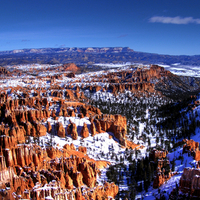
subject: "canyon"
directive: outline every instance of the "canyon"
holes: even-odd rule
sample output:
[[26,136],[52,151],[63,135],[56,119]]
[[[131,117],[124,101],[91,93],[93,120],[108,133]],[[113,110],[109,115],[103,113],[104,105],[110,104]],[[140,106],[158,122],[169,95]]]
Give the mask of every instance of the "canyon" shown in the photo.
[[[127,102],[131,102],[136,107],[139,100],[145,103],[140,103],[141,109],[143,104],[148,105],[146,101],[154,96],[159,99],[173,102],[172,94],[180,97],[183,93],[195,92],[199,86],[198,79],[193,80],[193,84],[189,84],[184,78],[173,74],[159,65],[143,66],[129,66],[125,69],[107,70],[90,73],[81,73],[81,69],[73,63],[66,64],[50,65],[29,64],[28,66],[21,65],[1,67],[0,72],[1,79],[0,108],[0,197],[6,200],[11,199],[75,199],[79,200],[88,199],[117,199],[122,190],[117,180],[113,182],[109,181],[105,174],[109,166],[122,165],[124,159],[128,169],[137,159],[142,162],[148,151],[149,161],[148,166],[153,172],[148,171],[149,181],[154,189],[158,189],[173,177],[177,176],[178,172],[171,169],[172,162],[169,157],[169,151],[157,147],[160,139],[151,149],[143,135],[147,129],[142,129],[142,121],[138,124],[132,119],[142,118],[148,120],[148,114],[151,110],[145,109],[146,116],[143,118],[143,113],[135,114],[133,110],[127,111],[131,116],[124,116],[122,110],[118,108],[113,112],[108,112],[108,108],[118,104],[123,105],[128,109]],[[195,196],[198,192],[198,181],[194,178],[187,182],[185,176],[195,169],[185,169],[180,180],[180,191],[188,193],[192,189],[191,195]],[[199,143],[192,140],[182,140],[183,147],[182,154],[190,154],[194,160],[199,161]],[[198,108],[198,98],[194,95],[194,102],[192,109]],[[150,139],[155,141],[159,134]],[[196,168],[194,177],[198,175]],[[126,168],[123,173],[128,173]],[[122,196],[125,200],[126,195]]]

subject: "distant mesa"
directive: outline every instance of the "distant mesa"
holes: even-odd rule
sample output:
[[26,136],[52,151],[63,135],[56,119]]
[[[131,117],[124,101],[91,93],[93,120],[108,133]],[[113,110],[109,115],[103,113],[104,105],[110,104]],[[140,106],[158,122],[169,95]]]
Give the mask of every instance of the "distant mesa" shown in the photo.
[[23,53],[25,51],[23,50],[13,50],[14,55],[16,53]]
[[128,62],[132,63],[153,64],[161,64],[170,65],[176,63],[180,63],[181,65],[200,66],[200,55],[191,56],[183,55],[179,56],[169,55],[165,55],[152,53],[140,52],[134,50],[128,47],[88,47],[84,48],[72,47],[65,47],[61,48],[51,48],[29,49],[22,49],[7,51],[0,51],[0,66],[23,64],[31,63],[50,64],[60,64],[69,63],[73,62],[77,64],[96,63],[113,63],[111,62],[122,63]]
[[65,48],[49,48],[31,49],[18,49],[10,51],[2,51],[1,54],[11,54],[22,53],[26,54],[33,53],[53,53],[70,52],[77,52],[94,53],[104,53],[108,52],[112,53],[129,52],[134,52],[134,50],[128,47],[101,47],[103,48],[97,47],[88,47],[84,48],[70,47],[72,48],[67,47]]

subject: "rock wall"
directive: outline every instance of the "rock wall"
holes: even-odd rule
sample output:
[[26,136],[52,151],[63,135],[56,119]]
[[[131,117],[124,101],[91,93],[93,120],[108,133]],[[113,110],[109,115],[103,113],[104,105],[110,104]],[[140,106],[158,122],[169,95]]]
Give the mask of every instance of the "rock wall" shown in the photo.
[[152,161],[156,162],[156,160],[161,159],[163,159],[167,157],[165,156],[169,153],[165,150],[161,150],[161,151],[154,149],[150,152],[149,156]]
[[[61,122],[50,123],[49,117],[57,121],[61,117],[87,117],[91,119],[91,125],[84,124],[80,133],[83,138],[88,137],[90,132],[93,136],[98,133],[106,131],[113,132],[114,136],[122,145],[126,146],[126,118],[120,115],[103,115],[99,109],[93,106],[78,102],[78,98],[83,100],[85,98],[79,87],[73,90],[68,86],[61,87],[55,84],[55,79],[60,79],[63,77],[59,76],[51,77],[44,80],[50,81],[50,86],[49,91],[39,86],[36,91],[31,88],[23,88],[19,86],[11,89],[9,95],[5,92],[0,94],[0,116],[2,120],[0,126],[0,198],[9,199],[47,199],[51,197],[54,199],[70,198],[79,199],[99,199],[111,197],[114,198],[118,192],[119,187],[112,183],[105,183],[101,186],[98,185],[97,178],[100,172],[99,167],[105,167],[109,163],[105,161],[94,161],[87,156],[87,149],[80,146],[76,152],[74,145],[65,145],[63,149],[53,148],[49,142],[41,147],[36,145],[38,138],[47,134],[54,132],[60,137],[64,137],[69,136],[76,140],[78,136],[76,124],[71,122],[65,129]],[[101,87],[95,85],[95,89],[90,87],[92,93],[101,90]],[[29,144],[30,136],[34,138],[34,144]],[[69,78],[75,76],[74,74],[69,74]],[[35,80],[30,80],[31,84]],[[16,98],[12,100],[12,95]]]
[[124,146],[126,146],[126,142],[127,124],[126,117],[119,115],[103,115],[99,118],[100,126],[101,124],[101,129],[99,131],[103,129],[103,130],[107,132],[111,132],[115,134],[113,135],[118,139],[120,144]]
[[196,161],[199,161],[200,159],[199,143],[194,141],[195,140],[189,140],[185,139],[184,142],[186,143],[183,147],[183,153],[189,153],[193,156]]
[[190,196],[190,199],[195,199],[195,198],[200,196],[200,169],[188,168],[184,168],[183,174],[182,175],[180,179],[180,184],[179,189],[182,193]]
[[[113,184],[106,183],[107,186],[102,186],[100,187],[96,185],[97,175],[100,172],[93,160],[88,160],[82,152],[86,153],[84,147],[80,148],[80,153],[76,152],[73,145],[67,145],[61,150],[51,147],[44,149],[36,145],[21,145],[11,149],[5,148],[2,149],[2,156],[0,156],[0,185],[2,184],[1,188],[5,188],[9,186],[9,190],[6,195],[0,193],[0,197],[5,197],[9,199],[16,199],[20,194],[22,198],[42,199],[51,196],[53,199],[60,198],[66,195],[71,198],[74,194],[75,199],[79,199],[78,196],[92,196],[95,198],[102,195],[108,195],[114,197],[118,192],[118,187]],[[80,190],[81,186],[86,186],[84,191]],[[70,155],[72,151],[75,154]],[[82,157],[79,156],[81,152]],[[12,198],[10,196],[12,193]]]

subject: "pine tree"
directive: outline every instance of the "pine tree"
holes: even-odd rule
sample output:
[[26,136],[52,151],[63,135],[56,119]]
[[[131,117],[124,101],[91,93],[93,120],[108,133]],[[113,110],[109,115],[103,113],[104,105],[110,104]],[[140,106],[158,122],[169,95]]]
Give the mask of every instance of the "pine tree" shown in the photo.
[[175,171],[175,158],[173,158],[172,162],[171,160],[172,166],[172,171]]
[[151,142],[149,136],[148,138],[148,146],[150,147],[151,146]]

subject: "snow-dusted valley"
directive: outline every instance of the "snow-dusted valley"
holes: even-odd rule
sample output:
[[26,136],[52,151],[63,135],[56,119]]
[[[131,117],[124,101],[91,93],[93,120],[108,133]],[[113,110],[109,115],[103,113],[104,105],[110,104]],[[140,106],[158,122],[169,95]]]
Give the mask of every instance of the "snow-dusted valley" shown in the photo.
[[200,135],[200,98],[199,94],[200,82],[198,68],[191,68],[177,64],[160,66],[129,63],[113,65],[97,64],[104,70],[87,73],[80,73],[79,67],[72,63],[64,65],[34,64],[1,66],[0,95],[0,116],[1,120],[0,131],[0,160],[0,198],[5,199],[76,199],[80,200],[89,199],[99,200],[104,199],[171,199],[200,199],[200,185],[199,181],[200,173],[200,153],[199,149]]

